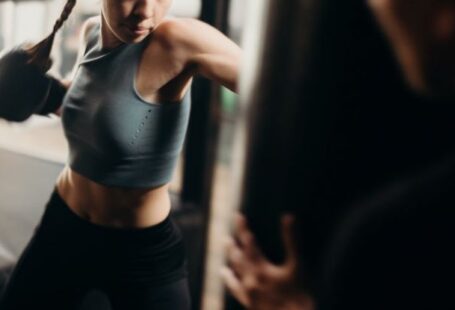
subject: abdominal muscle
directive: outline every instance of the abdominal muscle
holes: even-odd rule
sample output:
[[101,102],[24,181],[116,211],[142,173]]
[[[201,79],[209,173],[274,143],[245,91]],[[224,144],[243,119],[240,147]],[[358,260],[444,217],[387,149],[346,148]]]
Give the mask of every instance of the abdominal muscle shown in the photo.
[[158,187],[146,189],[134,189],[115,187],[107,187],[93,181],[77,173],[68,166],[66,166],[57,178],[56,187],[59,194],[73,212],[82,218],[95,224],[112,227],[123,228],[143,228],[151,226],[163,221],[169,214],[171,207],[170,199],[168,190],[169,183]]

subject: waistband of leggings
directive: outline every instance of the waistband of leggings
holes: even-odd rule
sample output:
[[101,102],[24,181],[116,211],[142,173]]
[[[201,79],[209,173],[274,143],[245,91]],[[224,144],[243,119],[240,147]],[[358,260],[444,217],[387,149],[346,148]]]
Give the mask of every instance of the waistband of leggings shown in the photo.
[[144,239],[150,242],[155,240],[158,241],[162,241],[163,234],[169,235],[171,233],[180,235],[175,223],[172,219],[170,214],[162,221],[149,227],[139,228],[120,228],[102,225],[91,222],[79,216],[70,208],[59,194],[56,188],[54,188],[46,208],[46,213],[50,213],[52,219],[55,215],[57,221],[61,220],[63,224],[79,228],[79,233],[87,232],[89,234],[94,233],[108,237],[121,238],[133,238],[137,241]]

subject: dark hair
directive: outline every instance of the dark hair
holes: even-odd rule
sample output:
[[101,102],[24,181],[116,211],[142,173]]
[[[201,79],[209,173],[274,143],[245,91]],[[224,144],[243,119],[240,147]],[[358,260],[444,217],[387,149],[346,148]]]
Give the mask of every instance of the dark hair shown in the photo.
[[50,35],[35,45],[25,50],[30,54],[29,63],[37,66],[44,71],[48,71],[52,63],[50,59],[50,55],[54,40],[55,35],[57,32],[68,18],[72,11],[76,3],[76,0],[68,0],[59,18],[54,25],[53,29]]

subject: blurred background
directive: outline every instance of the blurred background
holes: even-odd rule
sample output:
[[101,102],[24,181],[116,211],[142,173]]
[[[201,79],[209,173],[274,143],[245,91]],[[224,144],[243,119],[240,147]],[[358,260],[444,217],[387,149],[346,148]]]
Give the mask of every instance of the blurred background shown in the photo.
[[[279,229],[280,214],[291,212],[296,216],[295,235],[298,241],[300,270],[296,277],[306,292],[316,295],[327,285],[338,284],[335,296],[342,297],[351,280],[352,297],[348,302],[365,300],[378,306],[376,295],[358,294],[361,289],[374,291],[382,299],[394,284],[405,303],[415,300],[418,304],[423,296],[408,298],[402,288],[408,288],[413,295],[413,284],[420,286],[421,267],[431,273],[435,264],[417,263],[403,283],[394,281],[407,262],[390,269],[377,254],[371,262],[356,264],[347,259],[345,273],[330,272],[332,259],[344,259],[331,254],[341,244],[337,239],[342,227],[370,208],[369,204],[383,201],[383,191],[417,179],[454,155],[453,133],[455,129],[453,97],[429,95],[410,87],[410,75],[406,76],[402,65],[419,57],[398,57],[401,43],[436,67],[431,76],[437,84],[446,78],[440,69],[451,68],[453,49],[447,49],[442,43],[454,48],[452,31],[448,42],[425,45],[435,34],[422,35],[421,21],[435,21],[412,14],[429,12],[408,1],[394,1],[404,5],[403,16],[409,13],[417,31],[408,31],[419,44],[411,46],[406,35],[394,43],[390,38],[407,31],[386,33],[367,3],[390,3],[386,1],[275,0],[174,0],[171,15],[197,18],[219,29],[243,48],[239,96],[201,77],[193,81],[191,118],[185,145],[172,181],[171,194],[174,217],[182,230],[188,255],[190,285],[194,310],[244,309],[225,293],[219,274],[220,267],[224,262],[223,243],[231,228],[233,210],[242,209],[259,244],[268,259],[276,263],[283,261],[283,246]],[[59,173],[65,165],[68,152],[59,117],[33,117],[22,123],[9,123],[0,119],[0,287],[4,284],[39,220]],[[65,0],[19,1],[0,1],[0,50],[27,41],[36,42],[47,35],[64,4]],[[67,77],[73,67],[81,24],[87,18],[99,13],[99,1],[79,0],[69,20],[58,34],[52,54],[54,62],[51,73],[58,77]],[[93,309],[108,310],[110,306],[101,292],[93,291],[87,296],[81,310]],[[435,214],[430,203],[424,206],[436,219],[453,219],[441,201],[441,214]],[[422,289],[445,288],[438,277],[430,278]],[[359,271],[365,281],[352,278],[352,272],[364,263],[369,272]],[[397,221],[398,231],[391,236],[395,241],[409,232]],[[385,247],[381,254],[390,255],[389,263],[396,264],[395,250]],[[451,20],[444,14],[440,25],[455,25],[455,12]],[[441,258],[417,246],[421,260],[423,251],[436,262]],[[371,270],[385,276],[382,283],[368,274]],[[403,200],[404,208],[412,210],[412,205]],[[429,241],[434,227],[428,224]],[[420,234],[410,231],[411,240]],[[434,2],[422,0],[430,8]],[[352,249],[355,254],[363,254],[362,250]],[[387,232],[390,227],[378,225]],[[364,244],[375,244],[366,238]],[[351,237],[363,237],[363,232]],[[414,226],[418,232],[423,225]],[[364,306],[358,309],[374,309]]]
[[[188,139],[174,175],[171,188],[174,209],[177,219],[185,233],[190,260],[192,294],[196,310],[205,305],[206,309],[216,309],[221,306],[222,287],[218,274],[219,267],[223,262],[221,237],[227,233],[227,215],[232,204],[226,203],[230,194],[227,189],[231,188],[230,167],[235,124],[238,111],[236,94],[202,79],[197,79],[193,86],[193,106]],[[16,261],[32,234],[52,190],[58,175],[66,161],[68,151],[59,116],[52,115],[51,117],[33,116],[23,123],[12,123],[0,120],[0,286],[3,285]],[[0,1],[0,50],[28,41],[37,42],[48,34],[66,2],[61,0],[31,1]],[[199,18],[216,26],[240,45],[249,0],[216,1],[184,0],[174,0],[170,15]],[[52,50],[53,66],[50,71],[52,75],[63,78],[68,77],[75,63],[81,23],[89,17],[100,13],[100,1],[79,0],[71,16],[57,36]],[[85,307],[91,308],[91,304],[107,304],[102,295],[95,293],[88,297]],[[220,202],[217,207],[211,200]],[[201,294],[204,286],[207,293]]]

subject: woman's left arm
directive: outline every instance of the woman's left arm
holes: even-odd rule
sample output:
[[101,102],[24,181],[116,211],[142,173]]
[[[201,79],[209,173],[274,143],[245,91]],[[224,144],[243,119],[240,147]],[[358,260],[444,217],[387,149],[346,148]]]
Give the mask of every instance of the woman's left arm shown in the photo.
[[184,54],[185,62],[193,68],[195,74],[200,74],[207,78],[215,81],[237,93],[238,86],[239,70],[241,59],[242,51],[239,46],[221,32],[209,25],[196,19],[191,19],[187,18],[172,22],[173,26],[169,27],[172,32],[172,37],[178,42],[179,48]]

